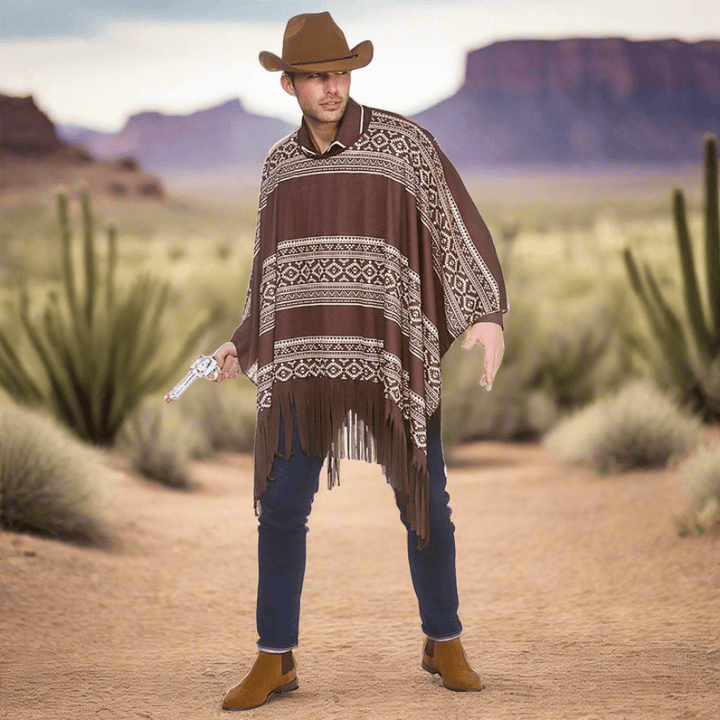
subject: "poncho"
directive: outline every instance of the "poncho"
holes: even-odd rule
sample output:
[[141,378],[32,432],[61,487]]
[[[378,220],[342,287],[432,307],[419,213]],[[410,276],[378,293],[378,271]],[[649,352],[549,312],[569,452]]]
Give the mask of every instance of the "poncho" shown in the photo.
[[[434,413],[440,421],[441,359],[456,337],[480,320],[501,321],[508,308],[503,277],[491,235],[457,173],[428,130],[397,114],[357,104],[351,97],[332,144],[323,155],[317,150],[305,123],[271,148],[263,167],[251,271],[241,323],[232,336],[242,373],[257,387],[257,418],[255,434],[254,501],[256,514],[271,475],[274,456],[292,457],[292,402],[295,406],[302,452],[327,459],[328,488],[339,482],[340,457],[379,463],[386,478],[395,491],[420,550],[429,542],[427,444],[427,421]],[[285,448],[278,448],[281,410],[285,425]]]

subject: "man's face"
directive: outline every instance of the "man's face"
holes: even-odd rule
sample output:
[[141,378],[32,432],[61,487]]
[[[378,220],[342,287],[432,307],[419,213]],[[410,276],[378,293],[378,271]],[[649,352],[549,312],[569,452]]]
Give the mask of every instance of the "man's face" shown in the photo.
[[338,71],[336,72],[312,73],[307,74],[301,73],[296,74],[294,84],[288,76],[281,76],[282,87],[290,94],[296,97],[303,114],[320,123],[337,123],[342,117],[345,111],[349,96],[350,82],[350,71]]

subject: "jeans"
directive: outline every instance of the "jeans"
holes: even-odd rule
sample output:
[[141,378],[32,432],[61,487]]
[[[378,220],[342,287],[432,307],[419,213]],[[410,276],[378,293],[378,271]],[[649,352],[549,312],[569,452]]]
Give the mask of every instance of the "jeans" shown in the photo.
[[[257,614],[258,648],[265,651],[280,652],[297,647],[301,593],[305,574],[307,523],[314,496],[319,486],[319,476],[324,460],[302,452],[294,405],[292,405],[293,423],[292,459],[275,456],[272,477],[260,501],[258,552],[259,572],[258,577]],[[417,535],[410,529],[396,497],[401,519],[407,530],[407,547],[412,582],[418,601],[422,630],[428,637],[438,640],[451,639],[461,634],[462,626],[457,614],[458,600],[455,565],[455,549],[454,530],[446,485],[446,471],[443,457],[440,428],[434,416],[428,419],[427,451],[430,482],[429,506],[430,542],[421,552],[416,549]],[[284,448],[284,424],[280,422],[279,448]]]

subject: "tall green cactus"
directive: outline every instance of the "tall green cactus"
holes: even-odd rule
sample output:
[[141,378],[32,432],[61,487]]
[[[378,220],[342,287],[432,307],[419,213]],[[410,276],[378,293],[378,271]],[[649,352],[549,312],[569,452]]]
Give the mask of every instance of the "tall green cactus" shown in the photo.
[[684,196],[680,188],[673,191],[672,202],[683,284],[687,324],[683,322],[676,312],[664,298],[653,273],[647,263],[643,264],[644,279],[640,273],[632,252],[627,246],[624,251],[624,260],[633,290],[638,296],[649,320],[652,330],[664,354],[672,381],[708,420],[720,420],[720,386],[718,382],[720,367],[720,218],[718,204],[718,177],[717,138],[708,132],[704,139],[705,188],[705,231],[706,311],[703,306],[686,216]]
[[59,194],[58,199],[64,303],[57,292],[51,293],[40,318],[31,317],[27,288],[22,289],[17,313],[46,381],[36,380],[32,367],[18,353],[5,332],[0,329],[0,384],[18,403],[46,405],[81,438],[100,444],[112,443],[124,419],[139,403],[145,394],[161,389],[173,380],[209,324],[207,316],[197,320],[167,361],[168,347],[162,336],[162,320],[167,307],[170,285],[146,274],[139,276],[124,293],[116,285],[115,275],[117,264],[116,232],[112,226],[108,231],[108,260],[106,274],[102,277],[96,250],[90,195],[86,192],[81,195],[83,226],[82,268],[75,268],[67,196]]

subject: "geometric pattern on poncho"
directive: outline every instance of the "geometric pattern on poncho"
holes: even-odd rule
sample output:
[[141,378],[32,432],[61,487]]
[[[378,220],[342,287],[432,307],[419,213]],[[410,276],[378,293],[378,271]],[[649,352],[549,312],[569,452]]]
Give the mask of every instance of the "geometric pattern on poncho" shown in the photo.
[[[403,370],[399,358],[381,349],[382,341],[352,336],[335,337],[309,336],[276,343],[274,362],[259,369],[255,362],[246,375],[258,387],[257,410],[271,407],[273,382],[292,378],[317,377],[383,382],[387,397],[395,402],[409,422],[409,430],[416,447],[426,448],[426,418],[439,407],[441,386],[438,330],[421,311],[421,280],[398,249],[378,238],[332,236],[296,239],[278,243],[276,253],[264,260],[259,298],[260,335],[273,328],[276,311],[298,305],[352,304],[376,307],[397,324],[408,339],[410,352],[423,360],[425,371],[424,399],[410,389],[408,373]],[[276,144],[267,157],[261,185],[259,207],[262,211],[270,194],[285,180],[333,171],[378,174],[400,183],[415,197],[421,220],[433,240],[433,269],[442,278],[447,327],[456,337],[467,328],[467,318],[478,311],[476,298],[480,298],[483,314],[500,310],[499,287],[469,235],[445,178],[440,160],[432,142],[413,122],[373,109],[370,127],[351,148],[323,160],[309,159],[300,151],[296,131]],[[251,312],[249,293],[242,318],[243,322]],[[375,276],[378,265],[388,270],[382,279]],[[256,227],[255,252],[259,250],[260,232]]]

